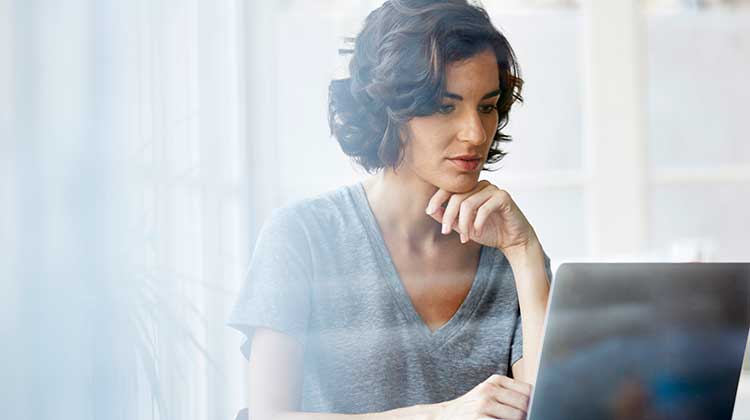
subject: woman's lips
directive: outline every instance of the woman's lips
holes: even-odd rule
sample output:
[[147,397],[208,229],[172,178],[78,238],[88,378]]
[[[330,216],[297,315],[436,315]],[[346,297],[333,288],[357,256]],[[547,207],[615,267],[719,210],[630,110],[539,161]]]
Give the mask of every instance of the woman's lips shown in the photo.
[[480,159],[473,159],[469,160],[461,159],[448,159],[460,169],[467,171],[473,171],[477,169],[480,163]]

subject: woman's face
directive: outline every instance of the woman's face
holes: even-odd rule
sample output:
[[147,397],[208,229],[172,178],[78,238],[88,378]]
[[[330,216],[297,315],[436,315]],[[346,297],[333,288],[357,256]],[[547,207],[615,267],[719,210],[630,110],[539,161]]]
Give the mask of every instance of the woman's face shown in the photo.
[[486,159],[498,124],[497,102],[500,94],[498,68],[494,52],[486,51],[462,61],[449,64],[446,69],[446,91],[439,111],[429,116],[415,117],[406,123],[406,129],[411,133],[404,150],[404,159],[399,170],[404,167],[426,182],[448,191],[456,193],[467,192],[474,188],[478,181],[479,174]]

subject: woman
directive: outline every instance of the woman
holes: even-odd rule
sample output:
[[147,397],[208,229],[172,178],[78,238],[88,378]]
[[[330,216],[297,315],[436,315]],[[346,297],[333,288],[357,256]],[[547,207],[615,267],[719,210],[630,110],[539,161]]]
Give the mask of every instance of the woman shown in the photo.
[[484,165],[499,161],[504,155],[498,144],[510,138],[500,133],[513,102],[520,99],[521,82],[512,50],[503,36],[492,26],[485,11],[462,0],[442,1],[391,0],[370,14],[355,41],[349,79],[332,82],[330,90],[330,126],[343,151],[375,176],[363,181],[276,210],[261,229],[246,281],[228,323],[248,335],[244,350],[249,359],[249,405],[251,419],[435,418],[439,419],[524,418],[540,351],[540,338],[551,276],[548,260],[532,227],[506,191],[478,178]]

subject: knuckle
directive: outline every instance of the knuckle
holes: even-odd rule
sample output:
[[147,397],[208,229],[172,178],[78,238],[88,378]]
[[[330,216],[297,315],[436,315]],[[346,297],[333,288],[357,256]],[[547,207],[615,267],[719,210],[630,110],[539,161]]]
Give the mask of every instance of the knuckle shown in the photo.
[[498,375],[493,374],[484,381],[483,381],[481,385],[485,387],[494,387],[498,380]]
[[489,392],[491,389],[491,385],[488,383],[482,383],[478,386],[477,390],[479,391],[480,395],[484,396],[489,393]]
[[522,407],[526,407],[528,404],[528,399],[525,395],[521,394],[516,394],[512,396],[513,401],[517,404]]
[[483,399],[479,401],[477,408],[477,410],[481,412],[482,413],[486,413],[490,411],[491,409],[491,402],[487,399]]

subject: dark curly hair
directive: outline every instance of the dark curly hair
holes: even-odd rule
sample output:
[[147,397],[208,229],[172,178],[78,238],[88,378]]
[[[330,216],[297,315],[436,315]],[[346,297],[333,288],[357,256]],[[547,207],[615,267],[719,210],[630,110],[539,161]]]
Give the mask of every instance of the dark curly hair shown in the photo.
[[498,63],[500,94],[497,110],[499,116],[497,129],[483,170],[491,170],[487,165],[499,162],[506,154],[500,147],[500,143],[511,141],[511,136],[501,133],[508,121],[508,114],[513,103],[522,101],[521,90],[523,82],[514,52],[505,37],[492,24],[485,10],[464,0],[389,0],[368,15],[363,28],[356,38],[348,40],[354,43],[354,49],[340,49],[341,54],[353,54],[349,66],[349,78],[334,80],[329,85],[329,129],[344,152],[370,173],[386,167],[397,167],[403,158],[401,129],[412,117],[430,115],[438,110],[445,87],[445,74],[447,64],[463,60],[487,50],[494,52]]

